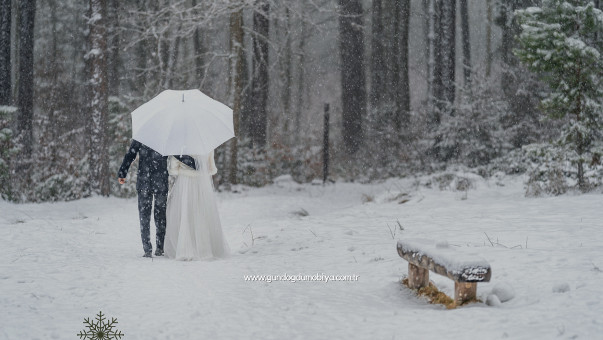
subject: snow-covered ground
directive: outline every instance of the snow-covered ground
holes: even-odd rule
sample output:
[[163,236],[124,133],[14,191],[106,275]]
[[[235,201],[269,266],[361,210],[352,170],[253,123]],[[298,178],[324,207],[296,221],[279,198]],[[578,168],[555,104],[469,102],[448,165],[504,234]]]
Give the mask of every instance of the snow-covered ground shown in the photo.
[[[417,186],[413,178],[369,185],[341,183],[324,187],[286,183],[236,193],[219,193],[224,232],[234,253],[230,258],[212,261],[178,262],[163,258],[143,259],[135,200],[98,197],[67,203],[15,205],[0,201],[0,339],[77,339],[76,334],[85,329],[82,319],[95,316],[99,311],[118,320],[117,328],[125,334],[124,339],[477,339],[602,339],[603,331],[603,194],[592,194],[542,198],[524,198],[521,178],[499,178],[486,181],[473,177],[476,186],[467,192]],[[407,264],[396,252],[396,239],[408,237],[445,240],[459,251],[475,251],[490,263],[493,273],[491,282],[478,284],[478,296],[485,301],[496,285],[515,297],[495,307],[480,302],[452,310],[428,303],[398,282],[407,272]],[[245,282],[244,275],[358,275],[358,281]],[[453,281],[432,273],[430,277],[446,294],[453,295]],[[292,213],[304,209],[309,216]],[[405,230],[396,227],[398,220]]]

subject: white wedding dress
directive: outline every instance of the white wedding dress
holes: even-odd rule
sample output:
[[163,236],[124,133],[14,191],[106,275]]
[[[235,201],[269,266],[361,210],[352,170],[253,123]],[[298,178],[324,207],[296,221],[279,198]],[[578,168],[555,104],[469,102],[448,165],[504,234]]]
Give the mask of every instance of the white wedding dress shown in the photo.
[[164,247],[165,256],[172,259],[187,261],[222,257],[226,257],[229,253],[229,249],[224,237],[222,230],[211,176],[217,172],[214,161],[213,151],[210,155],[200,156],[191,156],[195,159],[196,171],[171,156],[168,160],[168,168],[170,176],[174,176],[175,180],[168,197],[167,212],[167,226]]

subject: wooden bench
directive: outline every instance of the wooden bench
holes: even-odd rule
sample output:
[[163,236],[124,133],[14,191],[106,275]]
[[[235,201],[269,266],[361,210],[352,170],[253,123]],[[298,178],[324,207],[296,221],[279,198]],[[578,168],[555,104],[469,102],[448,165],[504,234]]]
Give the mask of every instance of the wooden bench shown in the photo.
[[476,300],[477,282],[489,282],[491,277],[491,269],[487,261],[477,255],[468,254],[459,252],[452,248],[445,242],[435,242],[430,240],[420,239],[404,239],[397,242],[397,251],[400,256],[409,262],[408,273],[408,284],[410,288],[416,289],[429,286],[429,270],[452,279],[455,283],[455,293],[454,300],[457,305],[461,305],[466,302]]

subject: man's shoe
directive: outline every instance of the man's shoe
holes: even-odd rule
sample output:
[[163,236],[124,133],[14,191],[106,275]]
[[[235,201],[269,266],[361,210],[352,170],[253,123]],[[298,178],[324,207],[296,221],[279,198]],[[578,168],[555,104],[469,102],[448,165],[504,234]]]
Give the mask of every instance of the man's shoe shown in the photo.
[[156,249],[155,254],[155,256],[163,256],[164,254],[164,253],[163,249],[158,249],[160,248]]
[[144,252],[146,253],[142,256],[144,257],[151,258],[152,256],[151,252]]

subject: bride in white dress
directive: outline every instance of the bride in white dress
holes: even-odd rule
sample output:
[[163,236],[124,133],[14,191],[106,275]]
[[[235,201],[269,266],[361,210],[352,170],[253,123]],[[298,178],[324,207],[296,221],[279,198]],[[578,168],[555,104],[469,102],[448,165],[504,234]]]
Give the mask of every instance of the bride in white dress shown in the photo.
[[167,227],[164,248],[165,254],[168,258],[187,261],[221,257],[225,257],[230,253],[222,231],[211,175],[217,173],[213,153],[203,156],[191,156],[195,159],[196,171],[170,155],[168,162],[168,168],[170,176],[174,176],[175,180],[168,197],[167,212]]

